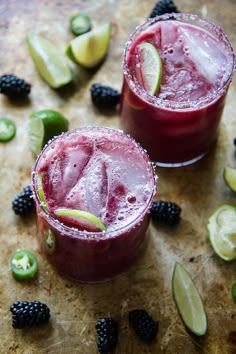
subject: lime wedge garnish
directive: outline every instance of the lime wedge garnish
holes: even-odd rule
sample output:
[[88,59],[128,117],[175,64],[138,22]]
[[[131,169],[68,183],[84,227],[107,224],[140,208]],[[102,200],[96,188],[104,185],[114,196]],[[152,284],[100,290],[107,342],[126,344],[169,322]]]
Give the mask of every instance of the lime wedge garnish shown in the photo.
[[88,32],[77,37],[71,41],[68,45],[66,49],[66,53],[68,57],[76,63],[86,68],[93,68],[100,64],[105,57],[107,53],[109,47],[111,27],[109,23],[106,23]]
[[26,41],[29,49],[29,51],[39,73],[42,77],[50,86],[54,88],[58,88],[68,83],[72,80],[72,75],[66,60],[66,57],[50,42],[46,39],[36,34],[28,33],[26,37]]
[[142,42],[138,47],[140,51],[141,62],[141,66],[140,68],[144,87],[150,95],[155,95],[157,92],[160,86],[162,75],[162,62],[159,54],[156,48],[151,44],[147,42]]
[[108,228],[106,226],[99,218],[92,214],[86,211],[79,210],[66,208],[59,208],[54,211],[54,213],[61,221],[66,223],[71,221],[80,228],[82,228],[87,231],[104,231]]
[[29,140],[30,147],[32,151],[35,155],[38,155],[43,147],[49,140],[58,135],[68,130],[69,124],[68,120],[64,116],[58,112],[53,110],[40,110],[42,111],[33,112],[30,116],[28,122],[27,128]]
[[229,167],[225,167],[223,172],[223,176],[225,181],[228,186],[232,191],[236,192],[236,169]]
[[11,140],[12,140],[16,133],[16,127],[15,123],[11,120],[7,118],[1,117],[0,120],[0,142],[7,142]]
[[48,207],[45,196],[43,188],[42,179],[42,175],[40,174],[38,174],[37,177],[38,196],[42,206],[45,211],[48,211],[49,210]]
[[177,307],[183,321],[186,327],[197,336],[201,336],[205,334],[207,330],[207,319],[206,314],[202,300],[200,294],[193,281],[190,275],[184,267],[180,263],[176,262],[174,269],[172,280],[172,284],[173,296]]
[[85,33],[89,31],[91,28],[91,21],[88,15],[83,13],[78,13],[70,17],[69,24],[70,22],[70,28],[72,32],[76,35],[80,35]]
[[223,205],[217,209],[209,218],[207,227],[208,229],[210,241],[212,246],[214,250],[218,256],[226,261],[230,261],[236,259],[236,207],[229,205]]

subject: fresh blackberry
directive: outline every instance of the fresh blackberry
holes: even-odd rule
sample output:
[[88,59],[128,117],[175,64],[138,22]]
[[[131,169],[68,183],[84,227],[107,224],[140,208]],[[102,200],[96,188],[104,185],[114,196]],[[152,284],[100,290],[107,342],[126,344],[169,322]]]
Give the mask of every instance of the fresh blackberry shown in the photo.
[[113,318],[109,317],[105,318],[99,318],[96,322],[96,330],[98,339],[97,342],[98,349],[99,353],[104,354],[108,354],[112,352],[115,348],[117,343],[118,337],[118,324]]
[[103,107],[112,108],[116,106],[119,103],[120,99],[120,93],[116,90],[109,86],[106,86],[99,83],[94,83],[91,87],[90,91],[93,104],[99,107]]
[[161,222],[170,225],[174,225],[178,224],[180,220],[181,209],[176,203],[169,201],[157,200],[153,202],[151,210],[151,215],[154,221]]
[[23,98],[27,96],[30,92],[31,89],[31,85],[24,80],[14,75],[10,74],[5,74],[7,75],[2,75],[0,78],[0,93],[1,93],[12,98]]
[[140,339],[141,340],[146,343],[150,343],[157,335],[159,327],[158,322],[153,320],[152,318],[145,310],[141,309],[136,309],[129,312],[129,321],[134,330],[136,334]]
[[150,15],[149,14],[149,18],[151,18],[162,15],[168,13],[177,13],[179,12],[176,6],[172,0],[164,0],[157,2]]
[[235,147],[236,145],[236,136],[233,140],[233,143]]
[[12,208],[13,210],[16,215],[24,216],[32,212],[34,208],[34,203],[33,194],[30,186],[25,186],[22,191],[16,196],[12,202]]
[[50,311],[47,305],[38,301],[30,301],[32,302],[24,301],[17,301],[11,305],[10,310],[12,313],[12,324],[13,328],[18,328],[18,329],[26,327],[38,326],[47,323],[50,317]]

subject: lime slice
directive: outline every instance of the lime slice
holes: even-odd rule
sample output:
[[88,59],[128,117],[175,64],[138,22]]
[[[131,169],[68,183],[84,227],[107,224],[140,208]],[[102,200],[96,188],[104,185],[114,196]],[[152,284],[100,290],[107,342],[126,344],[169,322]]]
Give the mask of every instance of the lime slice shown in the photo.
[[225,181],[228,186],[232,191],[236,192],[236,169],[229,167],[225,167],[223,172],[223,176]]
[[72,81],[72,75],[67,63],[66,58],[53,44],[46,39],[36,34],[28,33],[26,37],[26,41],[29,49],[29,51],[39,73],[46,82],[53,88],[58,88]]
[[150,95],[155,95],[157,92],[160,86],[162,75],[162,64],[160,56],[156,48],[151,44],[147,42],[143,42],[137,47],[140,51],[141,61],[141,73],[144,86],[144,87]]
[[30,116],[28,122],[27,129],[29,140],[30,147],[32,151],[35,155],[38,155],[46,143],[55,136],[56,136],[68,130],[69,124],[68,120],[64,116],[58,112],[53,110],[40,110],[42,111],[33,112]]
[[72,223],[74,227],[77,227],[86,231],[94,232],[99,231],[104,231],[107,229],[106,226],[99,218],[92,214],[88,212],[80,210],[64,208],[59,208],[54,211],[54,214],[60,219],[67,224],[68,224]]
[[11,140],[12,140],[16,133],[16,128],[15,123],[11,120],[7,118],[0,118],[0,142],[7,142]]
[[183,321],[186,327],[197,336],[201,336],[205,334],[207,330],[207,319],[206,314],[202,300],[200,295],[190,275],[184,267],[180,263],[176,262],[174,269],[172,280],[172,284],[173,296],[177,307]]
[[209,218],[207,227],[208,229],[210,241],[212,246],[214,250],[218,256],[226,261],[230,261],[236,259],[236,207],[229,205],[223,205],[217,209]]
[[91,21],[88,15],[83,13],[78,13],[72,16],[71,17],[69,22],[70,24],[70,28],[72,32],[76,35],[80,35],[90,31],[91,27]]
[[107,53],[109,47],[111,27],[109,22],[98,27],[87,33],[81,35],[72,40],[68,45],[66,49],[66,53],[68,57],[76,63],[86,68],[93,68],[100,64],[105,57]]
[[47,211],[49,210],[48,207],[45,196],[43,189],[42,179],[42,175],[40,174],[38,174],[37,177],[37,181],[38,193],[39,199],[44,210]]

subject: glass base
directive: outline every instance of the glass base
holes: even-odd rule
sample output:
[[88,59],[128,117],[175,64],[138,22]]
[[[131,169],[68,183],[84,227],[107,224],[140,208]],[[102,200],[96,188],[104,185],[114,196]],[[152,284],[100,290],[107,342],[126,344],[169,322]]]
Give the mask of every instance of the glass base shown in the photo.
[[182,167],[190,165],[198,161],[204,157],[207,153],[207,152],[193,159],[186,161],[173,163],[163,162],[153,162],[154,166],[163,167],[171,168]]

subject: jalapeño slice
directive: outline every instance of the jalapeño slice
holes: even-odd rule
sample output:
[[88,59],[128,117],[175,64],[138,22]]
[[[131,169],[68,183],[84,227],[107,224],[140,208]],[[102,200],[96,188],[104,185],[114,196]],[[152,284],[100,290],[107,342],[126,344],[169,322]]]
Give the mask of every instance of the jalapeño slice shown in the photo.
[[12,256],[10,261],[12,273],[15,279],[20,281],[23,280],[34,277],[36,274],[38,270],[38,261],[35,255],[29,251],[25,250],[17,250]]
[[10,119],[1,117],[0,120],[0,142],[7,142],[11,140],[12,140],[16,133],[16,128],[15,123],[11,120]]

